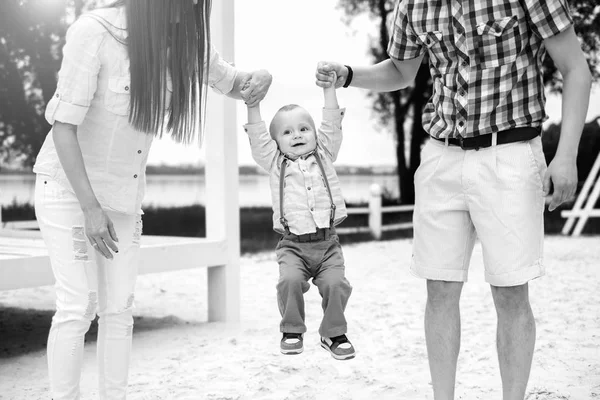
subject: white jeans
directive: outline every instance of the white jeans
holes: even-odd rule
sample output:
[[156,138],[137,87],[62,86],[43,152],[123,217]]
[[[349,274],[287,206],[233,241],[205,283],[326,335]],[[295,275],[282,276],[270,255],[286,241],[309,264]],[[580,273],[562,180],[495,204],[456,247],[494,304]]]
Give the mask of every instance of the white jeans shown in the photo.
[[47,353],[51,393],[54,400],[80,399],[79,381],[83,362],[84,337],[97,313],[99,317],[98,325],[97,351],[100,399],[125,399],[132,338],[134,289],[138,268],[140,240],[142,227],[141,216],[107,212],[114,225],[118,239],[117,245],[119,252],[114,254],[113,260],[106,260],[91,246],[84,232],[84,217],[76,197],[46,175],[37,175],[35,192],[35,212],[49,255],[56,282],[56,312],[53,318],[48,341]]

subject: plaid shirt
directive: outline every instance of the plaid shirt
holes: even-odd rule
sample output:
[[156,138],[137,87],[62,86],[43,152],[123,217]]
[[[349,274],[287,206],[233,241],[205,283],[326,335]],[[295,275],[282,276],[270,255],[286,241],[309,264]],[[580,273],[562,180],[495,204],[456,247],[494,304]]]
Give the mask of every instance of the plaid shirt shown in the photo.
[[539,127],[546,118],[544,107],[545,99],[541,70],[542,61],[545,51],[543,40],[565,30],[573,24],[565,0],[508,0],[504,1],[486,0],[469,1],[451,0],[433,0],[423,1],[399,0],[396,6],[392,36],[388,48],[390,58],[401,60],[413,59],[428,51],[430,69],[433,80],[433,94],[423,111],[423,127],[433,137],[471,137],[523,126]]

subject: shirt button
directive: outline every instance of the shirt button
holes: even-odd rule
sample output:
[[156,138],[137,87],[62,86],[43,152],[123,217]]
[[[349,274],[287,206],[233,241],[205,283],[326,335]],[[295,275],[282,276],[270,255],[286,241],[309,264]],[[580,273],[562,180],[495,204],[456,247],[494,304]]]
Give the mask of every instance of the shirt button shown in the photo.
[[462,66],[466,66],[464,67],[468,66],[468,62],[465,60],[462,61]]
[[138,150],[137,153],[140,154],[143,152],[140,150]]
[[125,91],[128,91],[129,90],[129,86],[125,86],[124,90],[125,88]]
[[311,206],[310,211],[314,211],[314,208],[312,207]]
[[133,177],[136,178],[139,176],[136,174],[135,173]]
[[310,192],[311,188],[312,187],[307,187],[307,191],[308,189]]
[[458,123],[459,127],[463,127],[464,126],[464,122],[462,121],[461,121]]
[[59,98],[59,94],[58,93],[54,96],[57,98]]
[[463,97],[466,95],[466,92],[463,90],[460,90],[459,94],[462,98]]

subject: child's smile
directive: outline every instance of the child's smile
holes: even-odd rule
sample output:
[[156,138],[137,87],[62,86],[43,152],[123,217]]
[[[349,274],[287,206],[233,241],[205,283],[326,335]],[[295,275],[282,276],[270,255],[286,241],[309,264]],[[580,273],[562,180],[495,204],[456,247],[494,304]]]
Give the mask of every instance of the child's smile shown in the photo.
[[307,111],[300,107],[281,113],[276,117],[275,129],[274,136],[281,152],[292,158],[296,158],[315,150],[316,146],[316,134],[313,121]]

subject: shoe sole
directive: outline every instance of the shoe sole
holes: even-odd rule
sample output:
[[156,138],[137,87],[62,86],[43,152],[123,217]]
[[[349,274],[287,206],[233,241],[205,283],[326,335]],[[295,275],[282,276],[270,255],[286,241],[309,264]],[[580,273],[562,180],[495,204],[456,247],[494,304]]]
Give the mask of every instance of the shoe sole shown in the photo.
[[280,350],[282,354],[287,355],[294,355],[301,354],[303,351],[303,347],[299,349],[288,350],[282,349],[280,349]]
[[331,351],[331,350],[326,344],[321,342],[321,347],[330,353],[333,358],[339,360],[348,360],[354,358],[356,354],[356,352],[352,353],[353,354],[341,355],[337,355]]

